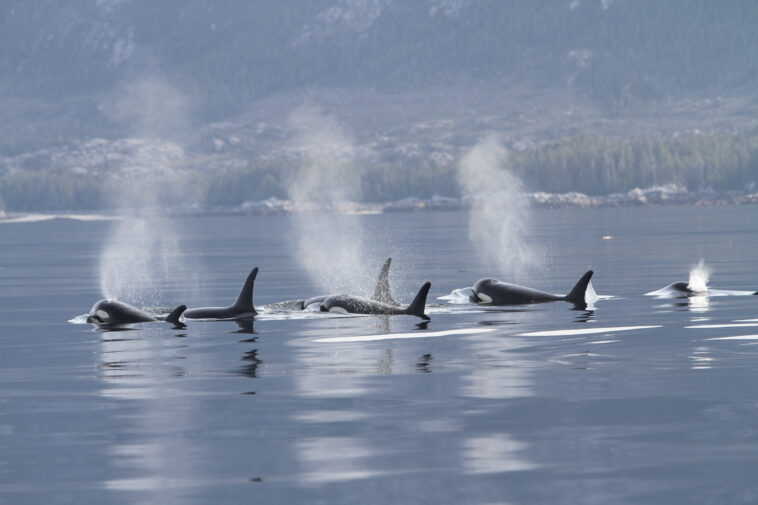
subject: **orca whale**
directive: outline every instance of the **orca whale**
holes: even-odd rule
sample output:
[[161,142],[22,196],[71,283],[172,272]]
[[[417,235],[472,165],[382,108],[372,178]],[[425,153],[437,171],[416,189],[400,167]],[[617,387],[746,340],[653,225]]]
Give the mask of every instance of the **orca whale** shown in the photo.
[[679,281],[671,284],[661,289],[660,291],[666,291],[672,293],[679,294],[682,296],[694,296],[703,295],[707,294],[707,290],[705,291],[694,290],[689,287],[689,283],[684,281]]
[[426,282],[420,289],[413,301],[405,309],[399,306],[369,298],[357,297],[346,295],[334,295],[326,297],[321,303],[320,311],[329,312],[381,315],[411,315],[419,317],[425,320],[431,320],[424,312],[427,296],[431,286],[431,282]]
[[518,285],[503,282],[493,279],[483,279],[478,281],[473,288],[472,302],[497,306],[542,303],[556,301],[567,301],[578,307],[586,307],[585,293],[594,271],[589,270],[583,275],[567,295],[557,295]]
[[253,305],[253,295],[254,283],[259,270],[256,266],[249,274],[234,304],[227,307],[209,307],[193,308],[187,309],[184,313],[185,319],[216,320],[230,320],[253,317],[258,314]]
[[177,326],[184,326],[179,319],[186,310],[186,305],[181,305],[177,307],[169,314],[165,316],[152,316],[137,308],[114,299],[102,299],[94,304],[87,316],[87,323],[95,324],[102,327],[116,327],[138,323],[163,321],[171,323]]
[[705,290],[696,290],[691,288],[689,283],[685,281],[679,281],[668,285],[658,290],[645,294],[651,296],[681,298],[696,297],[712,295],[715,296],[726,296],[758,295],[758,292],[731,290],[715,289],[707,287]]
[[[396,306],[400,305],[392,298],[389,282],[389,270],[392,262],[392,258],[387,258],[384,263],[380,271],[374,291],[371,297],[372,300]],[[303,300],[297,300],[294,303],[298,310],[303,310],[312,305],[319,304],[319,309],[324,300],[334,295],[322,295]]]

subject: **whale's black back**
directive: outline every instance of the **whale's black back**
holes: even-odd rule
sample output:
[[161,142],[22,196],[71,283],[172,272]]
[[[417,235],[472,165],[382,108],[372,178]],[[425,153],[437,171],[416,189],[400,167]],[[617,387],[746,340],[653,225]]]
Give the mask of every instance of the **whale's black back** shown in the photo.
[[95,303],[88,315],[88,322],[95,324],[107,326],[115,326],[157,321],[157,319],[137,308],[123,302],[113,299],[104,299]]
[[249,274],[234,304],[228,307],[206,307],[189,309],[184,312],[184,317],[191,319],[232,319],[250,317],[257,315],[253,302],[253,293],[255,280],[259,269],[256,266]]
[[477,282],[474,287],[474,291],[481,302],[494,305],[513,305],[539,303],[562,300],[564,297],[548,293],[538,290],[514,284],[502,282],[492,279],[484,279]]
[[473,288],[476,299],[479,303],[502,306],[541,303],[564,300],[573,303],[577,306],[586,305],[585,294],[594,271],[589,270],[583,275],[566,296],[549,293],[527,287],[491,279],[483,279],[477,282]]

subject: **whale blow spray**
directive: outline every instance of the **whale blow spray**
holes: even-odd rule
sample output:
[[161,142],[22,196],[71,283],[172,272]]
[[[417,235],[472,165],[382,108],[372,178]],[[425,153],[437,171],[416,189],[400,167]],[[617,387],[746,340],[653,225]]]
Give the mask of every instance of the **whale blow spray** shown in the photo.
[[325,292],[344,292],[361,293],[366,291],[367,274],[364,270],[363,229],[359,215],[345,215],[350,210],[349,203],[361,200],[361,177],[355,165],[355,150],[351,138],[335,118],[312,106],[302,106],[294,111],[289,119],[289,125],[294,133],[290,146],[298,154],[300,161],[298,169],[288,184],[288,195],[297,209],[293,216],[293,229],[298,261],[314,283]]
[[524,194],[524,189],[521,180],[507,170],[508,152],[494,136],[485,139],[469,150],[461,159],[458,166],[458,181],[464,197],[470,201],[471,208],[469,216],[469,239],[480,258],[486,265],[496,268],[510,279],[517,280],[535,261],[533,248],[527,243],[526,234],[529,221],[529,204]]
[[[195,269],[189,269],[181,255],[181,249],[173,221],[160,210],[157,190],[152,188],[161,187],[154,177],[147,177],[139,182],[133,180],[121,185],[120,194],[114,203],[120,219],[114,221],[100,258],[99,273],[101,293],[105,298],[115,298],[144,305],[160,304],[163,292],[179,279],[193,281]],[[145,205],[141,210],[139,204]],[[139,194],[130,198],[131,194]]]
[[114,221],[100,257],[99,270],[100,288],[103,296],[145,305],[162,303],[165,290],[181,288],[186,297],[187,291],[196,292],[199,284],[198,270],[182,253],[176,224],[166,211],[166,206],[188,200],[187,188],[177,167],[185,158],[185,153],[177,140],[170,140],[185,129],[189,120],[188,99],[180,90],[165,79],[153,76],[134,81],[118,89],[109,103],[103,105],[102,109],[116,121],[124,123],[132,130],[131,137],[119,141],[122,148],[120,163],[109,172],[107,182],[112,210],[120,219]]
[[693,266],[689,274],[688,289],[689,289],[695,292],[707,292],[710,273],[710,269],[705,264],[703,259],[700,259],[697,265]]

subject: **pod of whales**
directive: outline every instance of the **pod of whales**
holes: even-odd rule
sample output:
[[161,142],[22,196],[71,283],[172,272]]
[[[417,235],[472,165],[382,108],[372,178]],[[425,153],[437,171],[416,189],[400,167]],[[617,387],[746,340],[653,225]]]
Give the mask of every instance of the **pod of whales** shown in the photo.
[[556,301],[566,301],[572,303],[576,306],[582,308],[586,307],[585,296],[593,271],[589,270],[583,275],[567,295],[557,295],[518,285],[503,282],[493,279],[481,279],[474,285],[471,301],[475,303],[502,306],[541,303]]
[[[102,299],[95,303],[86,316],[86,322],[102,328],[118,328],[134,324],[165,321],[179,328],[184,328],[183,320],[252,320],[258,313],[253,304],[254,285],[259,270],[256,266],[250,271],[234,303],[226,307],[201,307],[189,309],[184,305],[177,306],[170,314],[155,316],[128,304],[114,299]],[[406,308],[397,303],[392,296],[389,283],[389,271],[392,259],[388,258],[382,266],[372,297],[361,297],[344,294],[325,295],[292,302],[281,302],[290,304],[290,310],[302,310],[312,305],[319,312],[383,315],[411,315],[427,320],[431,319],[425,314],[426,300],[432,284],[428,281],[420,288],[413,301]],[[468,293],[470,303],[494,306],[519,305],[563,301],[571,303],[578,308],[587,308],[586,294],[593,273],[590,269],[581,277],[567,295],[554,294],[489,278],[479,280]],[[688,282],[676,282],[648,295],[668,294],[681,297],[702,296],[711,293],[729,295],[758,295],[758,291],[693,290]]]

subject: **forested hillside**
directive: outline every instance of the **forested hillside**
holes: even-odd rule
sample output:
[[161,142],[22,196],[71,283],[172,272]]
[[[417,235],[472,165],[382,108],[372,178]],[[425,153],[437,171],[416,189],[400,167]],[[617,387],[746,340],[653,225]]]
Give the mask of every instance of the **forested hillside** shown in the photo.
[[232,205],[249,200],[283,195],[282,182],[297,163],[286,118],[302,103],[316,104],[347,127],[360,154],[354,163],[363,174],[363,197],[371,201],[456,193],[453,170],[460,154],[485,136],[496,134],[512,149],[512,165],[532,190],[606,193],[672,181],[693,188],[741,188],[758,179],[755,154],[758,125],[758,2],[751,0],[291,0],[74,0],[6,0],[0,6],[0,197],[8,210],[101,208],[106,180],[117,179],[128,170],[179,169],[192,179],[192,199],[200,203]]
[[[672,183],[693,190],[749,190],[755,192],[758,187],[758,136],[740,137],[715,135],[678,138],[615,139],[598,137],[570,138],[510,153],[508,167],[523,180],[529,190],[559,193],[573,191],[594,195],[602,195]],[[171,201],[174,205],[211,207],[220,206],[235,206],[272,197],[287,199],[287,181],[296,175],[298,161],[273,160],[267,163],[258,162],[239,167],[209,172],[190,167],[179,168],[181,195]],[[91,210],[108,209],[118,180],[68,173],[18,171],[0,177],[0,201],[5,201],[7,208],[18,211],[45,210]],[[363,202],[382,202],[411,197],[429,198],[435,195],[461,197],[456,178],[456,164],[452,161],[440,166],[360,162],[353,167],[361,174]]]
[[723,92],[758,85],[758,4],[751,0],[543,0],[317,0],[302,2],[273,0],[208,2],[204,0],[79,0],[74,2],[9,0],[0,6],[0,77],[7,92],[32,97],[62,98],[108,90],[129,74],[154,67],[195,93],[210,116],[226,115],[236,106],[266,94],[315,85],[341,86],[363,84],[381,87],[420,86],[453,77],[488,79],[506,74],[545,86],[572,86],[592,97],[612,103],[665,98],[694,90],[714,89]]

